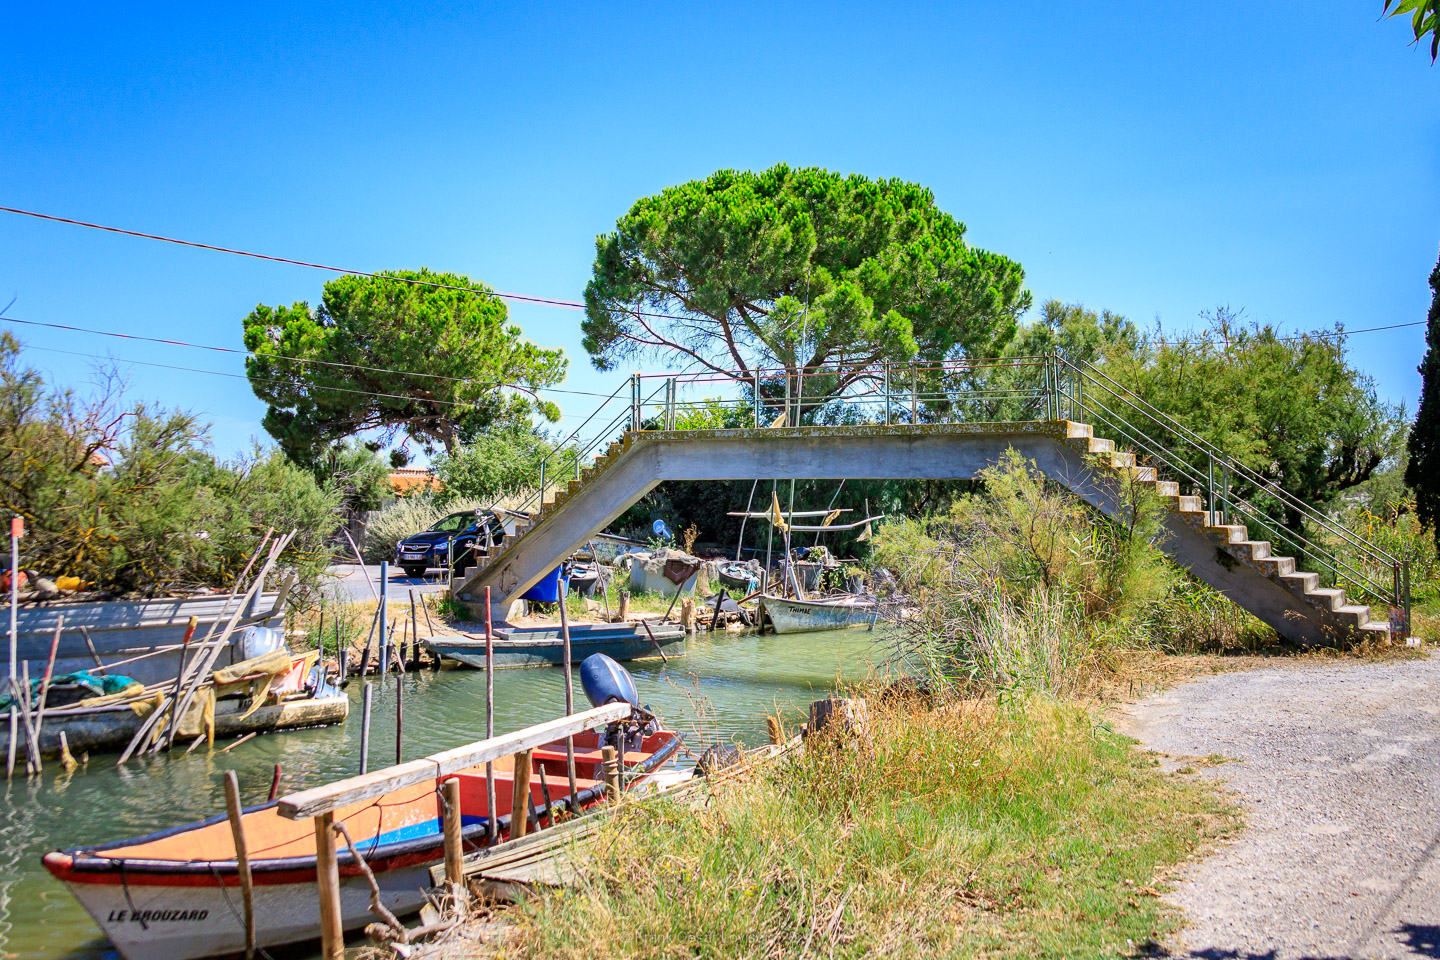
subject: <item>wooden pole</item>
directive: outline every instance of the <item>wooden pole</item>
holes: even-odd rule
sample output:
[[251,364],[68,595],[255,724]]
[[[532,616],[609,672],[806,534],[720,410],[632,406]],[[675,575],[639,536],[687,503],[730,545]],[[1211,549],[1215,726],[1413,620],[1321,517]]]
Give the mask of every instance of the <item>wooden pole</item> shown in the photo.
[[443,782],[443,797],[445,806],[443,823],[446,876],[447,882],[453,885],[464,885],[463,864],[461,802],[460,793],[460,782],[458,778],[452,777]]
[[385,672],[389,669],[388,656],[388,643],[386,618],[388,614],[388,586],[389,568],[388,561],[382,561],[380,565],[380,592],[378,610],[379,634],[378,641],[380,672]]
[[540,779],[543,801],[550,820],[550,825],[554,827],[554,809],[545,768],[544,764],[541,763],[538,770]]
[[395,762],[398,766],[402,762],[403,706],[403,687],[405,676],[403,669],[397,672],[396,685],[395,736]]
[[629,610],[630,592],[627,590],[621,590],[619,594],[617,616],[615,622],[629,622]]
[[327,811],[314,818],[317,861],[317,885],[319,893],[320,922],[323,960],[344,960],[344,943],[338,865],[333,827],[333,813]]
[[350,545],[359,566],[362,577],[367,584],[374,599],[379,602],[379,598],[374,585],[365,574],[365,565],[361,554],[358,547],[346,528],[342,527],[342,531]]
[[612,745],[607,744],[601,749],[603,774],[609,800],[613,802],[618,801],[620,794],[620,782],[619,763],[616,748]]
[[279,788],[282,780],[282,765],[279,763],[275,763],[273,769],[272,781],[267,799],[267,802],[275,800],[278,795]]
[[416,608],[416,595],[412,587],[409,592],[411,604],[411,640],[412,646],[413,668],[418,670],[420,665],[418,622],[418,612]]
[[83,624],[78,628],[85,642],[89,652],[96,665],[97,670],[105,670],[106,668],[98,653],[88,630]]
[[[8,676],[12,704],[18,704],[20,700],[17,676],[18,638],[17,616],[18,612],[18,580],[20,575],[19,560],[19,540],[24,530],[24,519],[16,514],[10,521],[9,629],[8,634],[9,645]],[[9,711],[9,743],[7,749],[7,779],[13,776],[17,735],[17,708],[12,705]]]
[[369,630],[364,647],[360,667],[360,675],[362,679],[366,676],[368,669],[372,642],[377,624],[379,620],[379,607],[372,618],[372,623]]
[[245,952],[246,960],[252,960],[256,952],[256,934],[252,880],[237,777],[233,770],[227,770],[224,779],[226,806],[236,853],[237,866],[243,901],[246,945]]
[[715,632],[717,627],[723,601],[727,596],[727,590],[722,586],[717,596],[710,626],[711,633]]
[[44,713],[60,639],[64,624],[64,618],[63,613],[58,619],[49,654],[36,713],[35,731],[37,742],[39,741],[43,725]]
[[[565,709],[567,717],[574,714],[572,666],[572,647],[565,599],[563,593],[559,604],[562,634],[565,688]],[[569,804],[572,815],[578,815],[577,786],[573,736],[566,736],[567,773],[569,785]]]
[[25,725],[27,737],[27,773],[39,773],[42,768],[38,739],[34,725],[32,713],[33,707],[30,701],[30,680],[28,666],[28,661],[22,661],[21,666],[22,675],[21,692],[23,697],[22,702],[22,715]]
[[597,582],[599,583],[605,608],[606,622],[612,622],[609,602],[608,598],[609,582],[602,582],[602,565],[598,559],[598,555],[593,540],[587,541],[591,551],[592,559],[596,567]]
[[527,750],[514,756],[512,803],[510,813],[510,840],[520,839],[527,834],[529,817],[533,751]]
[[782,736],[779,718],[772,716],[766,716],[766,723],[769,742],[772,744],[780,744],[782,741]]
[[[484,592],[485,608],[484,622],[486,646],[486,739],[494,738],[494,639],[491,606],[491,588],[487,585]],[[498,840],[498,824],[497,801],[493,762],[486,761],[487,833],[492,844]]]
[[178,729],[180,719],[175,712],[179,707],[188,653],[188,647],[198,625],[198,617],[191,616],[182,639],[179,661],[174,690],[171,699],[167,733],[167,746],[173,743],[175,733]]
[[648,621],[642,619],[638,621],[647,634],[652,644],[660,655],[664,664],[668,665],[668,658],[655,637],[649,625]]
[[363,689],[362,700],[362,710],[360,756],[360,774],[368,773],[368,755],[370,724],[373,692],[372,683],[366,682]]

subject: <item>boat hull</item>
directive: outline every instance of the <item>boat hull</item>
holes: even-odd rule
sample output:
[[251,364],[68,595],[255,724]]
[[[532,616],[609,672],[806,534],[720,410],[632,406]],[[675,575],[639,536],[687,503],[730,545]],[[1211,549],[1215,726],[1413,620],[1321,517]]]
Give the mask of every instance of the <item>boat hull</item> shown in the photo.
[[[244,952],[245,942],[241,895],[237,882],[222,888],[206,876],[198,884],[165,886],[112,883],[70,883],[66,885],[122,956],[136,960],[185,960]],[[267,885],[259,875],[253,888],[258,947],[274,947],[316,939],[319,929],[319,899],[312,872],[312,879]],[[433,856],[423,862],[375,874],[384,904],[399,917],[413,914],[423,906]],[[342,876],[340,887],[342,926],[349,933],[379,919],[370,910],[370,889],[362,875]]]
[[[182,960],[243,952],[245,946],[242,900],[229,820],[224,815],[133,840],[46,854],[43,865],[72,893],[126,960]],[[418,912],[431,888],[430,868],[443,861],[442,823],[437,781],[425,781],[336,812],[335,822],[346,824],[375,878],[383,904],[399,918]],[[244,810],[243,821],[252,846],[253,901],[259,947],[276,947],[315,940],[321,928],[312,824],[283,819],[273,802]],[[378,919],[371,910],[369,885],[343,840],[337,845],[342,927],[353,932]],[[558,741],[531,752],[537,769],[548,770],[550,779],[532,777],[528,817],[542,824],[553,798],[557,803],[566,797],[564,741]],[[466,846],[484,847],[489,815],[483,766],[452,774],[461,781],[461,823]],[[646,735],[638,753],[626,747],[626,789],[639,791],[680,746],[682,735],[664,731]],[[579,809],[591,809],[603,798],[601,737],[593,731],[574,737]],[[509,837],[513,780],[507,757],[495,763],[496,807],[493,811],[501,841]],[[271,857],[255,856],[256,848],[271,851]]]
[[768,596],[761,597],[761,603],[775,633],[780,635],[846,629],[872,629],[878,614],[878,607],[873,604],[831,604],[808,601],[797,601]]
[[[47,711],[40,732],[40,751],[42,756],[57,756],[60,752],[60,735],[63,731],[71,753],[116,751],[126,746],[145,721],[127,706],[118,705],[93,712],[71,716]],[[226,710],[228,703],[223,700],[215,718],[216,737],[231,737],[246,733],[327,725],[342,722],[348,717],[349,697],[343,695],[293,700],[262,706],[243,719],[239,706]],[[17,730],[16,756],[23,759],[28,753],[26,737]],[[8,751],[9,737],[8,725],[0,723],[0,753]]]
[[[657,645],[667,657],[685,655],[685,633],[675,627],[650,627],[656,637],[653,643],[642,627],[630,623],[607,625],[571,625],[571,662],[576,665],[592,654],[603,653],[618,662],[658,656]],[[533,630],[510,629],[497,632],[494,642],[494,661],[497,669],[564,665],[564,642],[557,627]],[[424,638],[422,642],[432,652],[476,668],[485,669],[485,639],[467,635]]]

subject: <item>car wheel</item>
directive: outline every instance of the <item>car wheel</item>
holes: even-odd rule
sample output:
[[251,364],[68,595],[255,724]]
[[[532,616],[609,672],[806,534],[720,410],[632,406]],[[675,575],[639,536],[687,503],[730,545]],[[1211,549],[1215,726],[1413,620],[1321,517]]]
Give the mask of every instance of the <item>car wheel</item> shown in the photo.
[[415,579],[420,579],[424,577],[427,568],[419,566],[408,566],[404,568],[405,576]]

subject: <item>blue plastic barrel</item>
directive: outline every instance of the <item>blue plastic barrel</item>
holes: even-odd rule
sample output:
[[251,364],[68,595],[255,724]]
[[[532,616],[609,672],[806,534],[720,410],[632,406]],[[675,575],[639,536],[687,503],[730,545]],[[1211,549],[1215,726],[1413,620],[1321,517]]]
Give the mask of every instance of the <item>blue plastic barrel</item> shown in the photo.
[[564,564],[556,568],[540,580],[522,595],[522,599],[538,602],[553,603],[560,601],[565,594],[568,578],[564,576]]

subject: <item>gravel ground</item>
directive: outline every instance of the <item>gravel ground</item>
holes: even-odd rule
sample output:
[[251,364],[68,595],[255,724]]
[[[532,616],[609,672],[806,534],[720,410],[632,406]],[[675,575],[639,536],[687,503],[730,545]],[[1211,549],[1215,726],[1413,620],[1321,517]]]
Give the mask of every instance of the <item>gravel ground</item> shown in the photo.
[[[1349,958],[1440,957],[1440,655],[1426,659],[1375,663],[1283,662],[1252,671],[1210,676],[1143,700],[1121,712],[1118,727],[1164,755],[1168,769],[1187,768],[1227,784],[1240,798],[1248,825],[1237,838],[1185,870],[1169,900],[1186,912],[1191,924],[1167,949],[1175,956],[1198,958]],[[1216,755],[1238,762],[1195,764]]]

